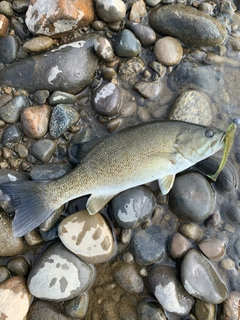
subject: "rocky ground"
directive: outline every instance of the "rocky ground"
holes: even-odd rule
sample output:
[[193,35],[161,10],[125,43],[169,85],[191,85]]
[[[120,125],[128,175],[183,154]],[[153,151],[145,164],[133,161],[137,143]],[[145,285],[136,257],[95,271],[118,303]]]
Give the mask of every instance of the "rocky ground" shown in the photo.
[[[76,0],[72,1],[10,0],[0,2],[0,125],[1,139],[0,162],[0,182],[33,180],[39,181],[56,179],[68,172],[80,162],[76,146],[86,146],[86,142],[136,124],[163,119],[180,120],[217,127],[225,131],[233,119],[240,117],[239,104],[240,48],[240,3],[231,1],[137,0]],[[240,320],[240,278],[239,274],[240,244],[240,215],[238,183],[240,155],[239,148],[239,129],[237,129],[234,145],[229,160],[215,183],[206,176],[216,172],[222,157],[220,152],[177,176],[173,188],[167,196],[162,195],[156,182],[130,189],[116,196],[100,213],[90,216],[86,210],[87,196],[73,200],[58,210],[38,228],[21,238],[14,238],[12,228],[14,209],[10,200],[0,196],[0,319],[18,320],[71,319],[100,320],[175,320],[179,319],[206,320]]]

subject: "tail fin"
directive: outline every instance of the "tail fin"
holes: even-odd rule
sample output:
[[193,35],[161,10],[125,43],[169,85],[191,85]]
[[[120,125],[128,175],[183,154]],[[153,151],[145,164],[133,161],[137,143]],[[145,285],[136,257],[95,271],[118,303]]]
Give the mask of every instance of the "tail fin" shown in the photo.
[[11,183],[5,183],[0,185],[0,189],[3,193],[3,197],[10,201],[13,205],[15,209],[15,216],[12,224],[14,237],[20,237],[26,234],[31,231],[37,227],[51,215],[55,209],[51,207],[51,203],[48,203],[46,198],[47,194],[46,188],[43,186],[47,186],[48,182],[21,181]]

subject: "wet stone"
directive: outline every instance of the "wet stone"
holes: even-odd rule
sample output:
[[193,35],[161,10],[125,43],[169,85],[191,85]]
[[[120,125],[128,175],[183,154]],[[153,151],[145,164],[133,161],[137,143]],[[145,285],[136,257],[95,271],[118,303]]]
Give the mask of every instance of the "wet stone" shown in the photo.
[[102,72],[103,78],[105,80],[111,80],[114,76],[115,78],[117,74],[115,70],[116,69],[111,68],[104,68]]
[[200,228],[198,224],[190,223],[184,223],[179,226],[178,231],[185,237],[191,240],[192,241],[197,242],[201,240],[203,236],[203,229]]
[[77,296],[85,291],[92,283],[94,276],[94,268],[90,265],[83,262],[68,250],[60,243],[56,243],[48,247],[46,250],[31,270],[28,277],[28,287],[33,296],[47,300],[58,302],[68,300]]
[[117,22],[121,20],[125,17],[126,13],[126,7],[125,3],[121,0],[96,0],[96,10],[98,17],[107,23]]
[[236,291],[232,291],[227,298],[222,304],[219,312],[218,319],[221,320],[227,320],[225,319],[232,320],[238,320],[239,318],[239,314],[240,296],[240,292]]
[[153,69],[158,75],[160,77],[165,73],[166,69],[167,68],[160,63],[156,61],[150,61],[148,65],[149,65],[149,67]]
[[152,302],[144,302],[140,304],[138,308],[138,319],[141,320],[167,320],[167,319],[162,309],[163,308],[160,308],[159,304]]
[[142,0],[138,0],[134,2],[132,4],[129,16],[129,20],[132,21],[140,21],[140,18],[146,15],[147,11],[146,9],[146,5],[144,1]]
[[149,98],[152,100],[157,99],[155,98],[159,97],[161,90],[161,86],[159,82],[152,81],[146,82],[147,81],[142,81],[134,84],[134,89],[138,92],[140,93],[143,98]]
[[195,302],[193,312],[195,316],[198,320],[212,320],[216,319],[216,306],[210,303],[205,302],[198,299],[196,299]]
[[4,266],[0,266],[0,284],[2,283],[11,277],[11,274],[8,269]]
[[0,4],[0,13],[4,14],[5,16],[9,17],[13,16],[13,11],[12,4],[8,1],[1,1]]
[[147,278],[151,290],[154,294],[157,299],[164,309],[175,314],[180,315],[186,315],[191,309],[193,305],[194,301],[193,299],[183,287],[179,281],[177,277],[177,269],[173,267],[169,266],[161,265],[155,265],[149,269]]
[[112,267],[112,271],[113,277],[118,284],[123,288],[130,293],[140,293],[142,292],[144,287],[144,283],[141,276],[138,273],[134,266],[132,265],[127,264],[119,262],[116,262]]
[[212,212],[214,208],[215,204],[215,195],[214,191],[211,186],[205,178],[201,175],[197,173],[188,173],[177,177],[173,186],[169,194],[169,204],[171,208],[174,212],[182,217],[191,221],[202,221],[206,219]]
[[12,4],[13,8],[13,10],[19,13],[23,13],[27,11],[29,4],[29,0],[13,0]]
[[[8,319],[21,320],[26,319],[27,314],[30,306],[32,297],[31,296],[26,285],[26,281],[24,277],[15,276],[5,281],[4,283],[0,284],[0,307],[2,319]],[[16,305],[17,307],[17,313],[16,310]]]
[[16,37],[14,36],[9,35],[2,38],[0,38],[0,62],[2,63],[9,64],[15,61],[19,45],[19,44]]
[[25,246],[22,238],[14,238],[12,228],[12,219],[10,219],[9,215],[1,211],[0,216],[0,256],[3,257],[14,256],[19,254],[24,250]]
[[45,180],[51,180],[56,179],[62,176],[67,173],[71,170],[71,166],[70,166],[67,164],[46,164],[44,165],[32,165],[32,168],[30,172],[31,179],[36,181]]
[[9,25],[9,21],[7,17],[5,15],[1,14],[0,15],[0,37],[2,37],[6,36]]
[[[50,229],[46,231],[42,231],[41,228],[41,224],[40,227],[40,234],[42,239],[46,242],[47,242],[59,239],[58,232],[58,228],[60,221],[57,221]],[[62,211],[61,212],[62,214]]]
[[107,83],[105,83],[99,86],[95,91],[93,95],[93,105],[96,111],[102,115],[104,116],[111,117],[117,114],[118,111],[120,106],[122,97],[121,95],[121,91],[118,85],[115,84],[111,82]]
[[227,298],[228,292],[226,286],[221,279],[215,269],[207,258],[195,249],[190,249],[184,257],[181,267],[181,278],[183,285],[188,292],[194,297],[209,303],[215,304],[219,304]]
[[23,257],[19,256],[17,257],[12,258],[8,261],[7,266],[8,270],[12,273],[12,275],[22,276],[26,276],[29,270],[30,266],[26,259]]
[[70,33],[79,27],[86,27],[93,21],[94,17],[93,2],[91,1],[73,1],[70,6],[66,1],[52,0],[51,6],[44,2],[37,0],[31,0],[26,14],[26,23],[30,31],[34,34],[43,34],[48,36],[59,37]]
[[[218,45],[224,42],[226,37],[226,30],[223,24],[222,24],[216,19],[203,12],[196,9],[192,7],[179,4],[175,4],[170,6],[164,6],[154,9],[150,14],[149,18],[150,26],[156,31],[163,35],[173,36],[177,38],[187,45],[192,46],[213,46]],[[182,27],[178,28],[180,24]]]
[[27,319],[30,320],[72,320],[73,318],[69,316],[68,316],[63,312],[56,306],[51,303],[47,302],[48,301],[37,300],[32,303],[30,308],[29,311]]
[[212,109],[210,100],[207,95],[201,92],[194,90],[188,90],[178,96],[173,105],[169,114],[168,118],[172,120],[177,120],[209,126],[212,123],[213,117]]
[[149,227],[149,228],[137,231],[133,237],[131,242],[131,246],[135,260],[138,264],[143,265],[150,265],[159,261],[162,257],[165,251],[165,241],[167,236],[161,228],[157,226],[153,225]]
[[113,45],[114,47],[115,54],[120,57],[127,58],[135,57],[139,55],[141,50],[141,44],[140,42],[130,30],[126,29],[125,29],[121,31],[120,31],[115,40]]
[[211,260],[211,261],[215,261],[217,262],[223,259],[224,256],[226,252],[226,244],[222,241],[218,239],[206,239],[198,243],[199,248],[205,256]]
[[113,238],[112,233],[104,219],[100,213],[97,213],[93,215],[90,215],[87,210],[83,210],[76,213],[66,218],[60,223],[59,228],[59,236],[62,242],[68,249],[74,253],[80,258],[88,262],[93,264],[106,262],[112,255],[114,251],[115,244]]
[[84,292],[84,293],[80,295],[75,298],[68,301],[65,301],[63,305],[64,305],[64,309],[67,314],[74,318],[78,318],[83,319],[85,316],[87,311],[89,299],[89,295],[88,292]]
[[154,47],[154,53],[156,57],[159,62],[166,66],[173,66],[179,63],[182,58],[183,54],[183,49],[181,44],[180,41],[172,37],[166,36],[156,41]]
[[[22,23],[14,17],[12,17],[11,20],[11,27],[14,31],[15,35],[21,39],[22,41],[26,41],[30,36],[30,33],[25,24]],[[22,46],[18,49],[17,57],[22,59],[23,58],[27,56],[26,52],[24,50],[23,52]]]
[[41,138],[47,133],[49,120],[50,119],[51,109],[49,105],[44,105],[40,106],[36,106],[25,108],[21,114],[21,123],[23,131],[25,135],[31,138],[35,138],[36,139]]
[[113,59],[114,58],[114,54],[113,49],[111,44],[105,37],[101,36],[96,39],[95,38],[94,45],[94,49],[97,55],[105,61],[107,62],[111,62]]
[[13,126],[5,127],[7,128],[3,131],[2,138],[3,145],[6,146],[9,144],[7,143],[16,143],[20,141],[21,136],[21,132],[19,128],[15,125],[11,125]]
[[153,194],[149,188],[142,186],[132,188],[125,191],[114,197],[111,202],[112,210],[112,214],[115,220],[120,227],[128,229],[129,228],[135,228],[139,226],[142,222],[151,216],[155,208],[155,199]]
[[38,36],[40,37],[32,38],[32,39],[25,42],[22,47],[24,51],[28,52],[32,52],[37,53],[50,49],[54,43],[54,41],[51,37],[45,36]]
[[37,159],[45,163],[49,162],[52,156],[56,146],[56,142],[52,140],[48,139],[44,139],[34,142],[31,148],[31,154]]
[[172,258],[175,259],[181,259],[184,255],[190,248],[192,246],[190,241],[178,232],[176,232],[172,237],[169,246],[169,252]]
[[129,76],[134,75],[140,72],[145,68],[145,64],[142,58],[138,57],[133,57],[135,58],[129,59],[126,61],[121,62],[118,73],[123,76]]
[[230,224],[234,226],[239,226],[240,224],[240,207],[237,203],[233,205],[229,205],[226,209],[223,205],[221,212],[222,218]]
[[40,235],[37,229],[35,229],[33,230],[24,236],[24,238],[27,244],[31,247],[39,245],[43,243],[43,240]]
[[49,104],[53,106],[53,105],[62,104],[74,104],[76,102],[77,98],[75,95],[67,93],[68,92],[55,91],[49,98]]
[[155,42],[156,38],[156,34],[154,30],[148,26],[143,25],[143,24],[131,22],[127,22],[125,25],[125,27],[131,30],[139,40],[144,47],[147,47],[151,45]]
[[[44,89],[53,92],[59,90],[74,94],[80,92],[89,84],[95,73],[98,63],[98,56],[89,48],[92,48],[95,35],[88,35],[77,41],[60,46],[56,49],[48,52],[32,56],[17,62],[1,70],[0,71],[0,85],[7,85],[12,87],[25,89],[31,92]],[[69,61],[69,63],[64,62]]]
[[13,124],[13,123],[18,122],[21,112],[30,105],[30,101],[27,97],[23,95],[19,95],[10,101],[6,103],[3,107],[0,108],[0,116],[5,122]]
[[49,126],[49,130],[52,137],[55,139],[59,138],[62,134],[66,132],[70,127],[78,121],[80,114],[70,105],[59,104],[54,107],[51,117]]
[[50,93],[49,92],[48,90],[39,90],[35,92],[34,91],[33,98],[34,102],[39,105],[42,105],[46,103],[47,99],[48,98]]

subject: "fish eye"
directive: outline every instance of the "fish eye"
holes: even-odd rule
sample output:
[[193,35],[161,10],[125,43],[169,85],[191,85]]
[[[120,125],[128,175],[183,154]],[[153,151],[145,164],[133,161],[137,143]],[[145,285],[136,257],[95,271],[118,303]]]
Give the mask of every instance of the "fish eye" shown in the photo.
[[205,136],[209,138],[212,138],[214,135],[213,131],[211,129],[207,129],[205,132]]

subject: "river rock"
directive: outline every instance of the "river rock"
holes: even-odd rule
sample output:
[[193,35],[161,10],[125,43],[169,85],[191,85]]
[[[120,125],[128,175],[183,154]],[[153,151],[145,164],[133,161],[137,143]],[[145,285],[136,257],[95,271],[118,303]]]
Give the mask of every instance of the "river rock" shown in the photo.
[[[30,306],[32,297],[31,296],[26,285],[26,280],[22,277],[16,276],[7,280],[0,285],[0,311],[1,311],[0,315],[2,319],[8,319],[21,320],[26,319],[27,314]],[[17,305],[17,310],[15,309]]]
[[107,23],[117,22],[121,20],[125,17],[126,13],[126,7],[125,3],[121,0],[96,0],[96,10],[98,17]]
[[218,317],[219,320],[238,320],[240,315],[239,313],[240,297],[240,292],[236,291],[232,291],[227,298],[221,305],[219,312]]
[[223,282],[215,269],[207,258],[195,249],[190,249],[184,257],[181,267],[181,278],[183,285],[188,292],[193,296],[201,300],[214,304],[219,304],[227,298],[228,292],[226,285]]
[[141,82],[136,82],[133,87],[136,91],[140,93],[143,98],[148,98],[152,100],[158,98],[161,92],[161,83],[160,83],[157,81],[148,81],[150,82],[144,81],[139,81]]
[[10,125],[12,126],[6,127],[6,128],[3,132],[2,137],[2,141],[4,146],[7,146],[9,144],[13,144],[19,142],[21,138],[21,132],[19,128],[15,125]]
[[158,61],[164,65],[165,66],[173,66],[179,63],[182,58],[183,54],[183,49],[181,44],[180,41],[172,37],[168,36],[166,36],[156,41],[154,47],[154,53]]
[[41,36],[33,38],[32,39],[25,42],[22,47],[24,51],[29,52],[33,52],[38,53],[50,49],[54,43],[54,41],[51,37],[45,36]]
[[62,176],[67,173],[71,170],[71,166],[67,164],[63,163],[63,164],[58,163],[54,164],[55,163],[51,163],[49,164],[44,164],[36,165],[32,165],[32,168],[30,172],[31,179],[36,181],[45,180],[52,180],[60,178]]
[[1,211],[0,216],[0,256],[3,257],[14,256],[19,254],[24,250],[25,246],[22,238],[14,238],[12,228],[12,220],[7,213]]
[[46,301],[37,300],[32,303],[27,317],[28,320],[72,320],[73,318],[69,316],[68,316],[57,307],[51,303],[50,303]]
[[0,13],[2,13],[8,17],[9,17],[13,16],[13,12],[12,3],[11,3],[7,1],[1,1],[0,4]]
[[[94,35],[88,35],[77,41],[59,46],[58,48],[42,54],[32,56],[15,63],[5,68],[0,71],[0,85],[7,85],[12,87],[25,89],[30,92],[34,92],[38,90],[45,89],[53,92],[58,90],[73,93],[77,93],[84,89],[87,86],[94,75],[98,64],[98,57],[92,50]],[[70,63],[66,63],[67,60]]]
[[16,36],[8,35],[0,39],[0,63],[2,63],[9,64],[14,62],[16,58],[19,45],[18,40]]
[[122,97],[121,95],[121,91],[118,85],[114,83],[110,82],[109,83],[105,83],[99,86],[95,91],[93,95],[93,105],[96,111],[102,115],[108,117],[112,117],[112,116],[116,115],[119,109]]
[[103,36],[99,36],[94,42],[94,49],[97,55],[105,61],[107,62],[111,62],[113,60],[114,56],[114,54],[112,46],[110,42],[104,37]]
[[85,291],[92,283],[94,276],[94,270],[92,266],[82,261],[68,250],[60,243],[54,243],[46,250],[31,270],[28,277],[28,287],[33,296],[41,299],[54,301],[56,302],[68,300],[77,296]]
[[197,299],[195,301],[193,312],[194,316],[199,320],[212,320],[216,319],[216,306],[210,303]]
[[[179,39],[187,45],[192,46],[214,46],[222,44],[225,41],[227,33],[225,28],[223,24],[216,19],[207,14],[192,7],[179,4],[174,4],[170,6],[168,5],[159,7],[151,11],[149,18],[150,25],[153,29],[161,34],[175,37]],[[178,26],[181,25],[181,28]]]
[[145,65],[145,64],[142,58],[138,57],[134,57],[134,58],[126,60],[128,61],[123,61],[120,63],[119,72],[118,70],[119,75],[125,76],[129,76],[134,75],[138,73],[144,69]]
[[164,309],[175,314],[180,315],[184,315],[188,313],[191,309],[193,305],[194,301],[193,299],[183,287],[177,277],[177,269],[173,267],[169,266],[161,265],[155,265],[149,269],[147,278],[151,290],[154,294],[157,299]]
[[41,106],[36,106],[25,108],[21,114],[21,124],[24,134],[29,137],[37,139],[41,138],[47,133],[49,120],[50,119],[51,109],[49,105],[45,105]]
[[14,123],[19,121],[20,115],[22,111],[30,105],[30,101],[28,97],[23,95],[20,95],[14,98],[10,101],[3,105],[0,109],[0,116],[5,122],[13,124]]
[[150,189],[144,186],[137,186],[139,187],[132,188],[125,191],[114,197],[111,202],[112,210],[112,214],[115,220],[120,227],[125,228],[135,228],[139,226],[145,219],[150,218],[155,208],[155,204],[156,204],[154,196]]
[[185,237],[178,232],[176,232],[172,237],[169,246],[169,252],[172,258],[175,259],[181,259],[184,255],[190,248],[191,246],[191,242]]
[[212,122],[213,118],[213,114],[211,106],[210,100],[207,95],[201,92],[194,90],[187,90],[178,96],[173,105],[169,114],[168,118],[171,120],[178,120],[193,123],[209,126]]
[[80,116],[78,112],[70,105],[64,104],[59,104],[54,107],[51,117],[49,125],[49,131],[51,136],[55,139],[59,138],[62,134],[66,132],[71,126],[77,122]]
[[138,0],[134,2],[133,1],[129,16],[129,20],[132,21],[140,21],[140,18],[146,15],[147,13],[145,1],[141,0]]
[[31,147],[31,152],[34,157],[39,160],[45,163],[49,162],[52,156],[56,146],[56,142],[52,140],[48,139],[42,139],[33,143]]
[[169,194],[169,204],[174,212],[182,217],[191,221],[202,221],[206,219],[212,212],[214,208],[215,204],[215,193],[213,189],[209,183],[202,175],[198,173],[193,172],[189,173],[183,174],[177,177],[173,186]]
[[127,291],[131,293],[140,293],[143,291],[144,287],[144,283],[142,278],[138,273],[135,267],[126,263],[116,262],[112,267],[112,271],[113,277],[117,283]]
[[87,1],[77,0],[72,1],[70,6],[67,0],[52,0],[50,6],[48,2],[43,2],[40,0],[30,0],[30,4],[26,13],[26,19],[25,21],[28,28],[33,34],[38,34],[50,36],[55,37],[60,37],[64,35],[68,34],[72,32],[77,28],[85,27],[89,25],[94,19],[94,15],[93,2],[90,0]]
[[93,215],[90,215],[87,210],[83,210],[71,215],[63,220],[61,222],[59,226],[59,236],[62,242],[68,249],[74,253],[83,260],[93,264],[106,262],[112,255],[115,247],[113,238],[112,233],[104,219],[100,213],[97,213]]
[[158,226],[152,225],[146,229],[138,230],[134,235],[131,242],[131,246],[136,262],[141,265],[150,265],[157,262],[162,258],[165,251],[165,242],[167,236],[163,229]]
[[89,296],[88,292],[85,292],[80,295],[70,300],[64,302],[64,309],[67,314],[74,318],[78,318],[83,319],[85,316],[87,312],[89,300]]
[[17,256],[19,257],[14,257],[9,260],[6,266],[7,266],[8,270],[10,271],[12,275],[21,276],[26,276],[29,270],[30,266],[26,259],[22,256]]
[[0,14],[0,37],[2,37],[6,36],[9,25],[9,21],[7,17],[3,14]]
[[167,320],[167,319],[162,309],[158,303],[150,302],[144,301],[146,302],[141,303],[138,308],[138,319],[141,320]]
[[198,243],[198,245],[203,254],[212,261],[214,261],[218,262],[223,259],[224,256],[226,252],[226,244],[222,241],[218,239],[206,239]]
[[143,24],[131,22],[127,22],[125,25],[125,27],[131,30],[140,41],[142,45],[146,47],[151,45],[155,42],[156,38],[156,34],[154,30],[148,26],[143,25]]
[[118,34],[113,45],[115,53],[120,57],[125,58],[123,57],[128,58],[135,57],[139,55],[141,50],[141,44],[140,42],[130,30],[126,29],[124,29]]

